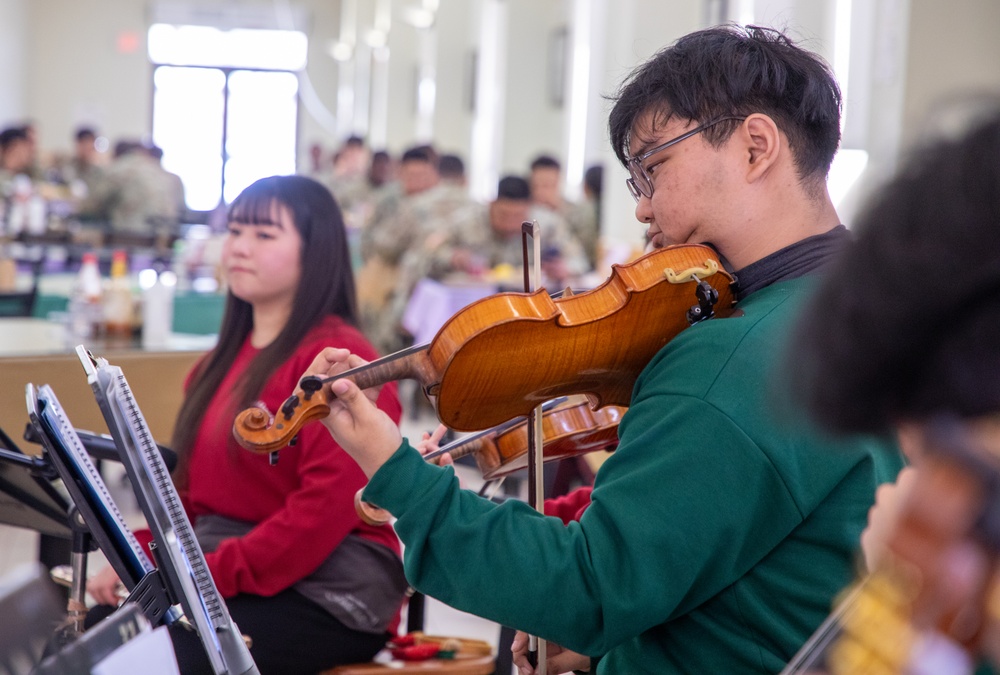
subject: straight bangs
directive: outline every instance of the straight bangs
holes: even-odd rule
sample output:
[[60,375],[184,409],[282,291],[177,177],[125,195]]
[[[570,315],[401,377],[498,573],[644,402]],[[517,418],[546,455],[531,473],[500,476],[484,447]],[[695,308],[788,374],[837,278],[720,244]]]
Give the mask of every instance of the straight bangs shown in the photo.
[[277,186],[272,185],[265,179],[252,185],[245,190],[234,200],[229,209],[228,216],[228,222],[235,222],[256,225],[281,225],[276,218],[281,201],[278,196]]

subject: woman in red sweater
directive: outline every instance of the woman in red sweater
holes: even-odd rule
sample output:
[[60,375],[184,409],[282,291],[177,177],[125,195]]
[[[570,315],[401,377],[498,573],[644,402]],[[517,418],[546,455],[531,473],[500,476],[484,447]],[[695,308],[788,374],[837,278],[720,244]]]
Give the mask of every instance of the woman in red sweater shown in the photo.
[[[239,448],[230,432],[236,413],[257,401],[275,412],[319,351],[328,346],[344,347],[371,360],[378,355],[356,327],[355,292],[342,213],[326,187],[302,176],[277,176],[259,180],[244,191],[230,206],[228,232],[223,251],[223,266],[229,294],[217,346],[197,364],[188,378],[185,400],[176,423],[172,446],[180,458],[173,476],[215,582],[241,632],[252,639],[251,653],[262,673],[312,673],[341,664],[370,660],[395,630],[406,587],[397,538],[390,526],[366,526],[355,513],[352,496],[367,482],[363,473],[320,424],[303,428],[294,447],[283,449],[277,464]],[[172,633],[182,673],[199,672],[198,662],[208,667],[196,635]],[[99,574],[87,584],[98,603],[115,603],[113,571]],[[401,410],[394,384],[383,387],[378,403],[398,424]]]

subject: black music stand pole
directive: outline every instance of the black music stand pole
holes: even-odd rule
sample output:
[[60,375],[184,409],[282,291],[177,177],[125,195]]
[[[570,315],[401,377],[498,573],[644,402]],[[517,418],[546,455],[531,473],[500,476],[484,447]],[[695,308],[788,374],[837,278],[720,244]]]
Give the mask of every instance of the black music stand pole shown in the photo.
[[75,505],[71,505],[69,511],[69,521],[72,531],[71,563],[72,569],[72,577],[67,606],[67,614],[65,622],[58,629],[55,638],[57,648],[61,648],[74,641],[83,634],[87,608],[85,600],[88,556],[90,552],[97,549],[97,545],[81,513]]

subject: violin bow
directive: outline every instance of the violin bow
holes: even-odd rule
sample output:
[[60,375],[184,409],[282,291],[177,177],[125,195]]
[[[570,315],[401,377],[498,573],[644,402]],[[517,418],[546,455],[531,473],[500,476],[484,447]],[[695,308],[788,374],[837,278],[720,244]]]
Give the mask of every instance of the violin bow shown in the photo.
[[[543,471],[543,409],[540,405],[532,410],[527,421],[528,458],[527,473],[529,506],[540,513],[544,513],[544,485],[541,479]],[[535,282],[534,287],[538,288],[541,284],[541,247],[540,230],[537,221],[524,221],[522,225],[522,249],[524,276],[524,291],[530,294],[533,290],[529,273],[528,238],[531,238],[533,246],[533,270]],[[546,666],[546,649],[545,642],[535,636],[529,636],[527,659],[535,669],[536,675],[547,675]]]

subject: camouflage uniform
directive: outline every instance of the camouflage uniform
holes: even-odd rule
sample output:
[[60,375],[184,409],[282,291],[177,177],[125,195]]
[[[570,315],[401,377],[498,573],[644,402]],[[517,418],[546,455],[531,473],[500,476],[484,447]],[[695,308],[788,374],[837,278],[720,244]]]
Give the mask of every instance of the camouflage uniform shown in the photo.
[[[372,223],[368,238],[361,240],[368,245],[369,265],[374,257],[385,280],[393,282],[384,286],[384,298],[360,303],[362,323],[370,340],[383,352],[395,351],[406,346],[406,341],[400,330],[400,319],[415,283],[426,274],[426,253],[445,240],[439,233],[450,232],[460,223],[475,216],[478,204],[469,197],[465,186],[442,183],[415,195],[400,197],[395,215]],[[359,281],[371,285],[372,281],[362,272]],[[362,291],[358,299],[367,294]]]
[[[485,268],[497,272],[499,267],[509,267],[509,276],[497,278],[501,286],[519,289],[523,286],[523,250],[521,233],[507,236],[497,233],[491,225],[489,207],[477,204],[474,211],[465,211],[462,218],[453,218],[433,237],[428,237],[423,254],[422,275],[439,280],[456,271],[453,260],[458,252],[470,253],[480,259]],[[587,260],[579,241],[570,235],[566,223],[552,210],[532,208],[529,217],[538,222],[542,249],[559,252],[571,276],[583,274],[588,268]],[[529,241],[529,250],[533,248],[533,243]]]
[[[540,234],[542,251],[556,251],[563,259],[569,276],[574,277],[580,276],[591,269],[583,244],[571,229],[567,218],[560,212],[541,206],[534,205],[531,210],[530,218],[538,223]],[[523,256],[519,249],[516,267],[520,267]],[[516,240],[520,243],[520,236]]]
[[[61,169],[60,181],[69,186],[74,194],[83,198],[93,193],[97,186],[104,179],[105,167],[96,164],[83,162],[74,157],[69,160]],[[82,185],[84,189],[81,193],[74,185]]]
[[376,191],[368,181],[367,177],[363,175],[327,179],[322,181],[330,190],[341,209],[347,229],[355,231],[362,230],[367,224],[372,215]]
[[571,234],[581,243],[588,260],[590,269],[595,269],[597,265],[599,233],[599,228],[597,204],[590,200],[586,199],[580,202],[566,202],[562,211]]
[[107,221],[112,233],[155,236],[161,233],[159,229],[177,224],[183,199],[183,187],[178,188],[178,181],[167,174],[156,160],[141,152],[130,152],[114,160],[81,206],[81,215]]

